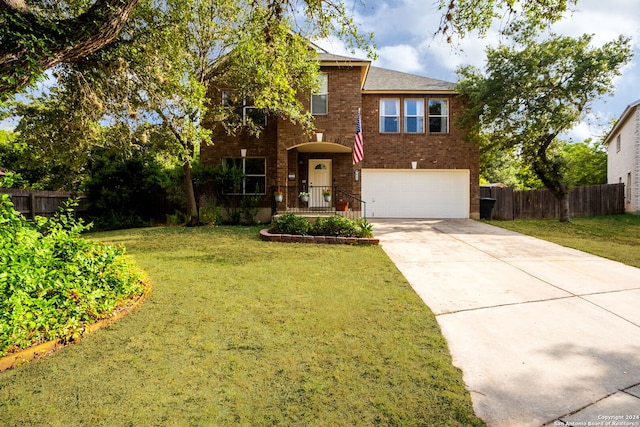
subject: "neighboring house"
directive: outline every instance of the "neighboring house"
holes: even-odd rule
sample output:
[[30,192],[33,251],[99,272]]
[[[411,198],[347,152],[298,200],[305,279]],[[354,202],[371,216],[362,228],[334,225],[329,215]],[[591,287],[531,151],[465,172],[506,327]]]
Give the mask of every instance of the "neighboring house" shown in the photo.
[[[279,212],[307,209],[333,211],[338,200],[350,201],[349,208],[368,218],[479,218],[479,150],[474,144],[463,141],[465,132],[455,126],[463,102],[451,83],[371,66],[370,61],[335,55],[319,50],[320,72],[320,89],[317,94],[307,96],[303,103],[314,115],[317,134],[310,138],[300,128],[283,119],[272,117],[263,118],[249,107],[244,107],[246,120],[258,120],[267,125],[258,139],[243,132],[230,137],[218,125],[212,133],[213,144],[201,146],[201,161],[206,164],[236,165],[244,170],[246,177],[242,189],[236,190],[236,194],[260,194],[262,206],[270,216],[272,206]],[[362,135],[364,143],[364,160],[353,165],[352,156],[359,110],[361,114]],[[209,93],[214,102],[225,102],[230,92],[222,88],[212,88]],[[275,203],[272,192],[277,188],[285,190],[284,202]],[[322,198],[322,189],[333,189],[332,199],[329,203]],[[308,203],[299,202],[299,191],[309,192],[311,197]]]
[[625,187],[625,212],[640,214],[640,99],[627,107],[603,143],[607,147],[608,157],[607,171],[608,183],[623,183]]

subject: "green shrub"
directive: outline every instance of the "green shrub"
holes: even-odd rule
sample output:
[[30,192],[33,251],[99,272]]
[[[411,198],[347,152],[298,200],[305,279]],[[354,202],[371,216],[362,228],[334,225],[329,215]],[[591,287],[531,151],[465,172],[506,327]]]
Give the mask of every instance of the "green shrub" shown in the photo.
[[303,235],[307,234],[311,231],[312,227],[311,223],[306,218],[295,215],[291,213],[285,213],[272,222],[272,230],[274,233],[287,234],[299,234]]
[[200,207],[199,211],[200,221],[205,224],[210,225],[219,225],[222,221],[222,207],[215,204],[216,203],[210,202],[212,203],[206,203],[205,205]]
[[322,217],[318,217],[314,224],[303,217],[297,216],[292,213],[285,213],[277,218],[272,224],[271,231],[275,233],[288,234],[304,234],[353,237],[373,237],[372,230],[372,224],[363,218],[357,220],[353,220],[340,216]]
[[[257,224],[256,217],[259,210],[259,206],[260,196],[256,195],[246,195],[242,197],[240,210],[241,216],[241,224],[246,225],[253,225]],[[256,193],[258,193],[258,189],[256,189]]]
[[133,296],[142,294],[144,288],[138,275],[132,272],[126,260],[124,248],[104,245],[81,238],[80,233],[90,228],[73,217],[73,203],[67,203],[56,216],[50,219],[39,217],[33,222],[27,221],[22,215],[15,211],[8,195],[0,195],[0,355],[41,342],[57,338],[67,341],[75,339],[83,333],[85,326],[112,313],[117,306]]
[[338,236],[354,236],[356,232],[355,222],[347,218],[335,215],[337,216],[325,217],[319,217],[316,222],[313,232],[317,235]]
[[164,222],[166,213],[171,211],[168,200],[167,190],[172,184],[169,172],[152,154],[135,151],[130,157],[122,158],[114,152],[95,150],[88,164],[87,169],[89,176],[82,185],[89,201],[88,205],[89,215],[93,220],[97,229],[106,230],[147,226],[151,224]]
[[24,188],[27,184],[20,174],[15,173],[11,172],[5,172],[5,176],[0,176],[0,188]]
[[356,237],[365,238],[373,238],[373,225],[364,218],[360,218],[356,220]]
[[176,211],[172,214],[168,214],[166,217],[166,224],[171,226],[184,225],[187,221],[187,216],[184,212],[178,211]]

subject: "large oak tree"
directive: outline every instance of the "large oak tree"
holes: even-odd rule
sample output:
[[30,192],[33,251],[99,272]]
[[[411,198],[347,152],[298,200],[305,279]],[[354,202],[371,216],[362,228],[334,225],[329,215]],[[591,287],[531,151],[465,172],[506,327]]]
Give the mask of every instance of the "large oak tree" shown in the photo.
[[598,48],[592,45],[592,36],[587,35],[577,38],[562,36],[553,36],[547,40],[539,41],[528,30],[517,35],[515,44],[488,48],[485,72],[473,67],[463,67],[459,71],[461,78],[457,89],[468,98],[469,106],[461,122],[471,129],[470,136],[482,144],[484,149],[516,150],[543,183],[562,204],[560,221],[568,221],[570,216],[568,198],[570,186],[565,176],[565,159],[558,150],[553,149],[559,135],[569,130],[582,119],[596,99],[610,92],[613,87],[613,79],[621,73],[621,68],[633,57],[629,40],[621,37]]
[[[206,92],[213,83],[222,81],[226,86],[236,88],[240,97],[252,100],[254,106],[310,128],[311,116],[305,113],[298,96],[300,92],[311,92],[317,83],[318,65],[314,62],[307,40],[293,30],[304,31],[306,36],[323,36],[331,32],[358,46],[367,47],[367,39],[360,36],[355,26],[341,9],[325,11],[306,9],[306,16],[293,18],[298,9],[277,7],[277,2],[248,0],[182,0],[148,1],[142,0],[114,41],[98,51],[55,68],[56,88],[27,103],[15,103],[14,112],[23,116],[17,130],[26,130],[25,123],[35,123],[29,116],[36,111],[28,105],[61,105],[60,112],[73,111],[56,121],[54,115],[49,115],[46,126],[37,124],[29,130],[37,144],[55,142],[50,139],[65,134],[67,128],[81,128],[93,122],[115,123],[129,128],[133,145],[143,145],[160,131],[166,143],[164,149],[181,162],[185,180],[186,210],[191,224],[198,223],[198,213],[191,175],[191,165],[200,144],[209,142],[209,130],[203,126],[205,120],[214,126],[225,122],[224,109],[213,109]],[[80,147],[85,136],[74,134]]]

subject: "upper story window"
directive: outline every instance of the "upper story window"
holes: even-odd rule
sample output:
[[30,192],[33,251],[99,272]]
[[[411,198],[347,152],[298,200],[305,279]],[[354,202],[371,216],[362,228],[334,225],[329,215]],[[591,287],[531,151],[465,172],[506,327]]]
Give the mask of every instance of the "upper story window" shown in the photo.
[[404,129],[405,133],[424,133],[424,99],[405,99],[404,104]]
[[328,114],[328,77],[327,73],[321,73],[318,77],[318,88],[316,93],[312,94],[311,101],[311,113],[314,115],[324,115]]
[[233,121],[241,121],[242,126],[246,126],[252,123],[253,124],[259,126],[267,126],[267,116],[264,110],[253,107],[253,103],[244,99],[239,99],[232,90],[222,90],[222,105],[234,111],[230,120]]
[[619,152],[621,149],[621,136],[619,135],[617,135],[616,140],[616,152]]
[[230,107],[234,105],[233,95],[231,91],[227,90],[222,90],[221,92],[221,96],[222,106],[226,107]]
[[266,194],[266,159],[258,157],[245,157],[241,158],[223,158],[223,165],[225,169],[235,169],[243,173],[238,175],[234,174],[228,174],[229,179],[224,184],[223,192],[226,194],[245,195],[262,195]]
[[449,133],[448,124],[449,109],[447,100],[429,100],[428,106],[429,114],[429,133]]
[[380,99],[380,133],[400,133],[400,103],[399,99]]

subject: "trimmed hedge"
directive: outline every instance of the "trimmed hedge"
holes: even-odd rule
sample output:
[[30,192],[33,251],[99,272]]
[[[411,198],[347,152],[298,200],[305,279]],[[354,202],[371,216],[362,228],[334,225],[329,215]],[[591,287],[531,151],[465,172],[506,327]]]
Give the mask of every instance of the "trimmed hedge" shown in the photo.
[[273,221],[271,229],[272,233],[303,235],[317,235],[367,238],[373,237],[372,230],[372,224],[365,219],[352,220],[341,216],[319,217],[313,223],[306,218],[290,213],[285,213]]

